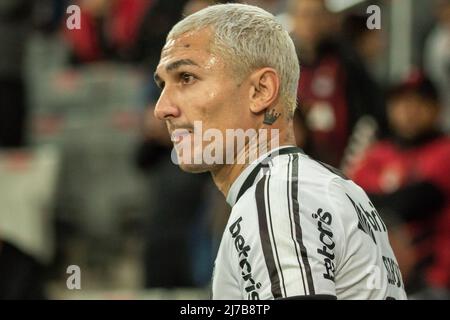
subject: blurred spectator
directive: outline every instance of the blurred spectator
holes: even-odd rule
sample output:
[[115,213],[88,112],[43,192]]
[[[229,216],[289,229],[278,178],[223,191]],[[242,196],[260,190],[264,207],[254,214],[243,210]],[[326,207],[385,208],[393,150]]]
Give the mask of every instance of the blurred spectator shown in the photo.
[[[300,110],[304,115],[306,129],[309,131],[309,154],[318,159],[334,166],[340,166],[348,138],[359,118],[367,114],[371,115],[381,122],[383,117],[378,114],[382,107],[382,96],[381,91],[372,79],[365,67],[357,50],[351,48],[349,43],[345,43],[341,37],[332,36],[336,31],[338,25],[336,16],[328,10],[324,0],[299,0],[289,2],[289,11],[292,21],[292,35],[298,51],[301,68],[298,96]],[[363,33],[351,44],[363,43]],[[360,48],[367,48],[361,44]]]
[[26,142],[27,109],[26,92],[24,80],[24,61],[26,45],[26,41],[32,29],[32,2],[24,0],[6,0],[1,2],[0,7],[0,53],[2,58],[0,61],[0,148],[15,148],[24,146]]
[[[0,53],[1,57],[0,64],[0,151],[7,150],[4,157],[13,160],[19,158],[25,163],[30,156],[25,150],[19,151],[27,145],[27,122],[28,118],[27,93],[24,77],[24,60],[27,41],[32,29],[32,22],[33,2],[26,0],[6,0],[0,2]],[[38,299],[43,297],[42,265],[30,254],[2,237],[0,232],[0,299]],[[0,208],[1,211],[8,208]]]
[[154,62],[159,60],[159,55],[167,34],[173,24],[181,18],[181,11],[187,0],[175,0],[171,1],[151,0],[80,0],[75,2],[81,7],[81,29],[67,30],[64,25],[64,32],[72,50],[72,62],[77,63],[86,63],[107,60],[114,60],[130,62],[146,62],[150,64],[149,69],[155,67]]
[[407,81],[394,87],[389,93],[387,112],[392,133],[390,137],[374,144],[353,169],[350,174],[354,181],[364,188],[391,229],[394,250],[399,261],[408,294],[421,294],[420,298],[449,298],[448,291],[450,287],[450,217],[450,138],[439,131],[437,124],[440,108],[436,90],[431,81],[419,73],[413,73]]
[[343,42],[342,51],[345,61],[350,61],[346,65],[351,67],[347,71],[349,76],[355,79],[361,79],[367,83],[363,86],[359,86],[351,80],[348,83],[354,87],[350,91],[349,97],[354,96],[354,90],[364,90],[365,99],[364,104],[368,100],[372,100],[371,110],[367,110],[368,115],[361,115],[353,125],[351,135],[347,141],[347,145],[341,162],[340,169],[345,173],[352,162],[360,156],[373,140],[386,134],[388,129],[384,105],[384,92],[385,88],[381,85],[377,68],[379,67],[385,46],[384,41],[384,35],[382,30],[375,29],[371,30],[367,28],[367,15],[355,14],[350,13],[343,18],[342,33],[342,38]]
[[356,56],[355,58],[355,63],[360,65],[361,72],[366,72],[374,77],[377,75],[375,68],[378,64],[383,54],[383,51],[386,49],[385,36],[382,29],[367,29],[367,21],[368,17],[366,15],[358,14],[349,14],[344,17],[342,29],[343,37],[347,44],[349,44],[350,50],[349,54]]
[[39,263],[30,255],[25,253],[14,245],[8,242],[0,242],[0,300],[33,299],[45,299],[44,290],[43,266]]
[[424,60],[424,67],[429,74],[431,79],[435,82],[438,88],[443,107],[441,122],[441,126],[446,132],[450,132],[450,0],[438,0],[436,8],[437,24],[428,37],[425,45]]

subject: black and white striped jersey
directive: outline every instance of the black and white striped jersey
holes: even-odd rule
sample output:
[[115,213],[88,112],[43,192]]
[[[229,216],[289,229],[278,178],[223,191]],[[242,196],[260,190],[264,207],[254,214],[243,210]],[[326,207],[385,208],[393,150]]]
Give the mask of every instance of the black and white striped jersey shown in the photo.
[[261,158],[246,168],[231,186],[226,200],[233,208],[222,238],[215,264],[212,282],[212,299],[272,299],[297,297],[351,299],[407,299],[399,268],[388,239],[387,228],[363,190],[336,170],[306,156],[298,147],[282,147]]

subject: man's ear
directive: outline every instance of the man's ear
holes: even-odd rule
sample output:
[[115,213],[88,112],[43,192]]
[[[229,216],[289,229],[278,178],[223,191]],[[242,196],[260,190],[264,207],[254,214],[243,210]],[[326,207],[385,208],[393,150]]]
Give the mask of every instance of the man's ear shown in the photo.
[[253,72],[249,78],[250,82],[250,108],[251,112],[255,113],[259,113],[263,111],[273,104],[278,99],[280,83],[279,75],[275,69],[268,67],[264,67],[266,68],[259,69]]

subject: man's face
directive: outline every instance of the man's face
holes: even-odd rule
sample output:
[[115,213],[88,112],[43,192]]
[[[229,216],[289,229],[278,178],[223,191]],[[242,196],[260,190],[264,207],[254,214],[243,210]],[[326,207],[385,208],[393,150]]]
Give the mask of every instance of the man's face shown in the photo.
[[390,101],[388,105],[388,118],[391,126],[397,134],[401,137],[409,139],[413,139],[420,135],[433,129],[436,123],[439,108],[427,99],[425,99],[418,95],[406,93]]
[[[168,40],[162,51],[161,58],[155,74],[155,80],[162,89],[161,94],[155,108],[155,116],[161,120],[165,120],[176,149],[180,166],[184,171],[195,172],[213,171],[218,168],[221,164],[206,164],[201,154],[209,144],[213,143],[215,138],[205,142],[197,127],[194,133],[194,122],[201,125],[203,134],[210,129],[214,129],[225,137],[225,130],[231,128],[241,128],[245,130],[252,125],[249,121],[251,117],[248,102],[249,97],[246,82],[240,83],[235,78],[222,57],[210,51],[212,33],[207,29],[186,33],[175,39]],[[225,156],[225,142],[221,153]],[[190,155],[184,152],[188,149],[192,151]],[[194,159],[202,159],[201,164]]]

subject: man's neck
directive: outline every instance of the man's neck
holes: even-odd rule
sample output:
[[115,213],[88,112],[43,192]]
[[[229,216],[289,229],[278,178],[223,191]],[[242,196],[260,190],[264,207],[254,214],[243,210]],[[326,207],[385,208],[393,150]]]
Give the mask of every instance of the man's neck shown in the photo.
[[[292,130],[292,126],[290,126],[284,131],[280,130],[276,143],[275,144],[272,138],[260,145],[258,138],[258,143],[247,142],[242,149],[237,151],[232,164],[226,164],[216,170],[211,172],[214,182],[219,190],[223,193],[226,198],[231,187],[234,182],[247,167],[256,159],[251,157],[250,155],[258,154],[260,157],[265,153],[269,153],[276,148],[291,145],[295,145],[295,139]],[[262,149],[266,152],[261,152]]]

